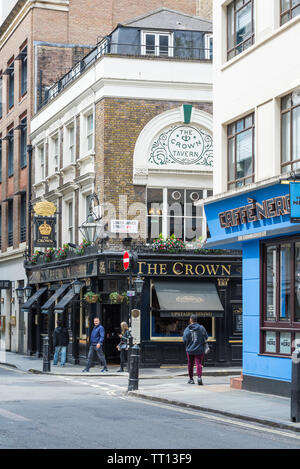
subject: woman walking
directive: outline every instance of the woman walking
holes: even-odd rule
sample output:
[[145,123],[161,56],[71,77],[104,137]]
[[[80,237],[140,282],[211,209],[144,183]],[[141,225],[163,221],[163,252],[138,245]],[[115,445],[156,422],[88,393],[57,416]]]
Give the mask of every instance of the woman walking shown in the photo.
[[120,340],[121,338],[119,345],[118,343],[117,347],[120,352],[120,368],[117,372],[124,372],[125,363],[128,362],[128,352],[130,344],[130,340],[131,336],[128,326],[129,325],[125,322],[120,323],[121,329],[121,334],[119,334]]

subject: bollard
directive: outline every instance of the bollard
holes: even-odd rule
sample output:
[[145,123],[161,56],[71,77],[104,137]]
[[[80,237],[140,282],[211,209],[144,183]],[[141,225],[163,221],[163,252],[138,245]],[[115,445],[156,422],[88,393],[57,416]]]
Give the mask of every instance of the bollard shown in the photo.
[[139,370],[139,363],[140,349],[138,345],[134,345],[131,350],[130,363],[129,379],[128,386],[128,391],[138,390]]
[[48,336],[44,336],[43,339],[43,372],[50,372],[51,370],[50,361],[50,357],[49,340]]
[[292,371],[291,394],[291,422],[300,422],[300,349],[296,349],[292,355]]

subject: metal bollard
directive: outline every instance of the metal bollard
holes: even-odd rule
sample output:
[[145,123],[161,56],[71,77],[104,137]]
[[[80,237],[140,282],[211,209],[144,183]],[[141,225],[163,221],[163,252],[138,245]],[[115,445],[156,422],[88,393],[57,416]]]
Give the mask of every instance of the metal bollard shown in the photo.
[[291,422],[300,422],[300,349],[296,349],[292,355],[292,371],[291,394]]
[[43,372],[50,372],[51,370],[50,357],[49,340],[48,336],[44,336],[43,339]]
[[140,348],[138,345],[134,345],[131,352],[130,361],[129,381],[128,384],[128,391],[138,390],[139,370],[139,366]]

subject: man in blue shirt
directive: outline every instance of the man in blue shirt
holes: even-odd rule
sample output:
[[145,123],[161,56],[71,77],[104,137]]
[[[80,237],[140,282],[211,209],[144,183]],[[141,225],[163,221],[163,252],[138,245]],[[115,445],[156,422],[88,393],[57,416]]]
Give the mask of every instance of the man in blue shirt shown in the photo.
[[106,361],[103,350],[103,344],[105,336],[105,332],[104,327],[100,324],[100,320],[96,317],[94,320],[94,327],[91,334],[90,340],[90,344],[88,356],[88,363],[86,367],[82,372],[88,372],[92,365],[94,354],[95,352],[100,362],[103,366],[102,372],[107,372],[108,370]]

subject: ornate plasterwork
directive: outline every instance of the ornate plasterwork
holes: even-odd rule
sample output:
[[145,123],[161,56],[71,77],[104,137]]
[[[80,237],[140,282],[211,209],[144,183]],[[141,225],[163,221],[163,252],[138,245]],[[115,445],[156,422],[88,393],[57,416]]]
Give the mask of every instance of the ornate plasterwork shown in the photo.
[[213,165],[212,115],[193,107],[190,120],[187,124],[184,118],[183,106],[180,107],[163,113],[157,116],[146,125],[138,137],[135,148],[133,162],[133,183],[146,185],[148,181],[149,173],[166,172],[186,173],[190,171],[212,173]]

